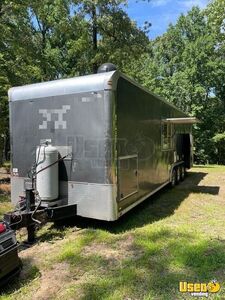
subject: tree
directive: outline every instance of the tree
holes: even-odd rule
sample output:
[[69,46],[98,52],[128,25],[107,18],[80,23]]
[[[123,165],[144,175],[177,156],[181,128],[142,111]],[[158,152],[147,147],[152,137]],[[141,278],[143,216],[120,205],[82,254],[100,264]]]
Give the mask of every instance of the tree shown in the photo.
[[109,61],[114,63],[122,70],[126,69],[132,60],[139,57],[140,53],[146,52],[149,40],[148,39],[147,34],[149,26],[147,26],[143,29],[138,28],[136,23],[131,20],[123,9],[122,6],[126,4],[126,0],[113,0],[109,1],[101,0],[85,0],[83,1],[74,1],[74,5],[77,5],[77,11],[88,21],[89,39],[91,42],[91,48],[92,52],[90,61],[92,65],[92,69],[94,73],[97,71],[97,67],[103,63]]
[[0,3],[0,75],[0,116],[1,120],[0,125],[0,164],[2,160],[9,148],[8,111],[7,91],[10,86],[22,83],[23,82],[22,78],[23,68],[26,64],[26,69],[29,65],[25,51],[21,51],[21,47],[25,46],[27,42],[24,35],[26,32],[26,10],[21,1],[11,1],[5,0]]
[[0,150],[0,163],[2,158],[1,152],[7,152],[9,136],[8,123],[8,110],[7,91],[10,87],[47,80],[80,75],[96,72],[98,66],[107,61],[112,61],[124,70],[133,59],[145,51],[148,44],[147,27],[143,30],[137,27],[136,23],[131,20],[123,9],[124,0],[112,0],[108,1],[98,0],[58,0],[54,1],[46,0],[17,0],[13,1],[7,0],[1,0],[0,5],[0,110],[1,115],[0,130],[0,144],[4,146]]
[[216,65],[214,75],[216,79],[214,86],[214,92],[217,97],[222,101],[224,108],[225,112],[225,71],[224,73],[225,65],[225,9],[225,0],[215,0],[210,3],[205,12],[205,14],[208,20],[212,33],[215,38],[215,59],[214,64]]
[[217,163],[220,164],[225,164],[224,150],[225,146],[225,132],[217,134],[212,138],[214,139],[212,139],[215,144],[216,148],[216,151],[215,151],[217,159]]
[[225,64],[224,55],[224,8],[223,4],[224,0],[221,1],[217,0],[211,3],[205,11],[201,11],[198,7],[193,7],[186,16],[182,14],[175,25],[170,25],[166,33],[152,42],[150,54],[145,54],[136,62],[134,62],[130,74],[151,90],[167,99],[184,111],[200,119],[203,123],[194,126],[194,133],[196,148],[195,156],[197,161],[202,163],[218,161],[215,155],[216,147],[214,136],[225,132],[224,87],[225,80],[224,75]]

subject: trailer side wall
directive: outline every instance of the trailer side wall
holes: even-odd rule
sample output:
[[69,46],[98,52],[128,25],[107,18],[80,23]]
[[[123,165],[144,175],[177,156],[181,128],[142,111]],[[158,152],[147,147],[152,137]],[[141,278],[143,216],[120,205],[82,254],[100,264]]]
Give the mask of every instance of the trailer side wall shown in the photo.
[[[170,178],[170,168],[175,161],[174,154],[175,150],[174,141],[169,149],[163,149],[162,142],[163,119],[170,118],[184,117],[185,115],[173,107],[124,78],[120,77],[117,88],[117,100],[116,104],[117,118],[118,158],[119,162],[118,167],[118,183],[119,187],[118,198],[118,202],[119,212],[123,210],[142,198],[158,189],[161,186],[169,182]],[[190,126],[178,126],[173,126],[173,140],[176,133],[185,131],[190,132]]]

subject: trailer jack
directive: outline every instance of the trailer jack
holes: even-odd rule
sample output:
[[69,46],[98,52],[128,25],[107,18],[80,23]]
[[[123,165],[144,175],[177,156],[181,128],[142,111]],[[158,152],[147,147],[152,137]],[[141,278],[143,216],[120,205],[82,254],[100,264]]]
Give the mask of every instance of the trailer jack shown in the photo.
[[[27,230],[27,243],[32,245],[35,241],[35,234],[36,224],[32,219],[32,217],[33,211],[22,211],[20,212],[16,211],[12,211],[14,212],[9,212],[4,214],[4,222],[7,223],[10,228],[14,230],[18,230],[22,228],[26,228]],[[46,223],[47,214],[46,213],[44,209],[41,209],[36,212],[35,216],[42,224]]]
[[40,202],[38,205],[35,205],[35,191],[31,188],[26,189],[26,193],[25,206],[23,210],[18,210],[10,212],[4,214],[4,221],[10,228],[14,230],[18,230],[22,228],[27,228],[27,244],[33,244],[35,241],[35,237],[36,227],[46,224],[48,222],[53,222],[59,220],[64,219],[75,216],[77,212],[77,205],[70,205],[58,206],[46,208],[40,206]]

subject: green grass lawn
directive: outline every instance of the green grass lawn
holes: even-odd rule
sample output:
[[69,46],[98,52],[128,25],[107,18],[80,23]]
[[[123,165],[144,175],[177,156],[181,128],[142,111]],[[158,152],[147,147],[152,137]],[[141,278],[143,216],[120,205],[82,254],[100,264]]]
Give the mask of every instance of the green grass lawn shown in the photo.
[[3,218],[3,214],[6,212],[11,210],[12,208],[11,203],[9,201],[9,196],[7,195],[0,195],[0,220]]
[[[11,210],[12,208],[11,204],[10,203],[10,195],[9,197],[10,192],[9,175],[3,175],[1,172],[8,172],[8,170],[6,166],[3,167],[5,168],[0,168],[0,220],[2,219],[4,213]],[[7,163],[7,167],[9,164],[10,163]]]
[[9,179],[9,175],[5,175],[2,173],[6,173],[9,172],[8,167],[9,169],[9,164],[7,161],[7,163],[4,167],[0,168],[0,221],[2,218],[4,213],[11,210],[12,208],[12,207],[9,201],[9,196],[10,188]]
[[[24,264],[20,280],[7,288],[0,297],[0,299],[88,299],[107,299],[114,300],[127,299],[154,300],[163,299],[196,299],[189,294],[182,294],[178,291],[179,281],[200,282],[207,283],[215,278],[222,285],[219,294],[210,294],[209,299],[225,299],[225,166],[199,166],[192,169],[184,182],[172,189],[167,188],[132,210],[115,223],[109,223],[78,219],[65,226],[54,227],[51,223],[45,226],[38,232],[38,243],[29,249],[19,252]],[[1,214],[5,208],[1,206]]]

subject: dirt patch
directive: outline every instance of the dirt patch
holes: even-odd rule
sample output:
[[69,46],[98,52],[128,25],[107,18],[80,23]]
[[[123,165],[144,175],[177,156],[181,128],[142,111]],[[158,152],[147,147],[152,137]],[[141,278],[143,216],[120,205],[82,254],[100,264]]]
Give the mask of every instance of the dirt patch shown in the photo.
[[34,300],[41,300],[54,299],[56,295],[57,295],[59,290],[63,288],[65,284],[67,284],[70,279],[70,273],[69,264],[68,264],[64,262],[63,263],[59,263],[54,265],[52,269],[43,271],[41,272],[40,285],[39,289],[38,290],[32,298]]
[[[66,235],[63,239],[50,241],[48,242],[39,242],[35,244],[31,247],[27,249],[21,250],[19,253],[20,258],[26,260],[32,260],[32,263],[41,269],[45,267],[48,260],[48,258],[54,257],[58,253],[61,248],[61,246],[70,240],[76,239],[76,237],[81,233],[79,232],[73,231],[75,232],[70,233],[69,239]],[[18,232],[20,232],[23,238],[23,240],[26,235],[26,229],[22,229]],[[47,257],[45,256],[47,252],[51,256]]]
[[129,234],[121,240],[112,245],[105,243],[95,243],[95,242],[90,245],[86,246],[83,251],[83,255],[89,256],[94,255],[98,255],[109,262],[109,263],[116,264],[120,262],[125,259],[137,259],[142,255],[142,251],[136,248],[134,244],[134,237],[130,234]]
[[2,180],[6,180],[8,182],[10,179],[10,169],[2,168],[0,168],[0,182]]
[[11,187],[10,189],[10,184],[5,183],[1,183],[3,184],[0,184],[0,194],[9,195],[10,193]]
[[0,168],[0,194],[9,195],[10,193],[11,188],[10,185],[10,179],[9,170],[5,168],[1,167],[3,168]]
[[42,242],[44,243],[34,245],[30,248],[24,250],[19,253],[20,258],[25,259],[33,259],[33,262],[38,266],[43,261],[43,257],[46,253],[50,253],[55,249],[55,245],[46,242]]

